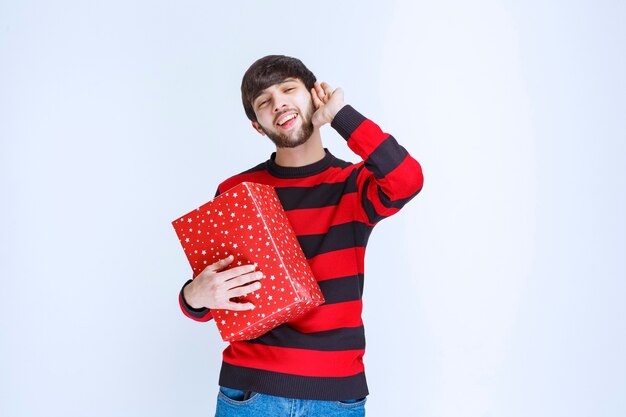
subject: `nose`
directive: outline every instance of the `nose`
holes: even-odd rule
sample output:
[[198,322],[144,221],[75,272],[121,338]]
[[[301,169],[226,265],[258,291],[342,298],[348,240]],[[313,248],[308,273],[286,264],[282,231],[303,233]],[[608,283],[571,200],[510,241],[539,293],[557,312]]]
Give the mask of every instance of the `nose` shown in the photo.
[[287,107],[287,103],[284,95],[279,92],[274,94],[273,102],[274,104],[274,113],[277,113],[283,110],[284,107]]

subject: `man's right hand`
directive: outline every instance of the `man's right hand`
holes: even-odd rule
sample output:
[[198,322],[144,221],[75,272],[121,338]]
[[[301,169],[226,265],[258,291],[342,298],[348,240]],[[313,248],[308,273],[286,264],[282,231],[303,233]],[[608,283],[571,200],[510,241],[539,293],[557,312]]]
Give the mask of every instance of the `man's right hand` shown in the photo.
[[261,282],[255,282],[263,277],[262,273],[255,270],[255,265],[245,265],[223,270],[234,261],[231,255],[207,267],[189,284],[184,289],[184,298],[188,305],[195,308],[226,309],[240,311],[253,309],[254,305],[249,302],[243,303],[230,300],[236,297],[248,294],[261,288]]

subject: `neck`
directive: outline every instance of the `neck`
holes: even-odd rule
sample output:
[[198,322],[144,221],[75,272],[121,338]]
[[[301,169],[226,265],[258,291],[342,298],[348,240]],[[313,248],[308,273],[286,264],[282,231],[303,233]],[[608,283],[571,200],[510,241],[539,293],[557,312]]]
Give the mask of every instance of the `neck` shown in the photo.
[[285,167],[299,167],[312,164],[324,158],[325,154],[321,139],[321,136],[318,128],[315,128],[310,138],[305,143],[294,148],[276,148],[276,154],[275,163],[280,166]]

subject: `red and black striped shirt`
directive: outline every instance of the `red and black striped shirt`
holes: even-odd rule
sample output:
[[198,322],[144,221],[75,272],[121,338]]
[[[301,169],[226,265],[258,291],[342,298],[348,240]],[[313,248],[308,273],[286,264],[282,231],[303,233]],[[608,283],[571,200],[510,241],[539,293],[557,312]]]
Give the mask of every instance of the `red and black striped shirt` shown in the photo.
[[[324,400],[345,400],[365,397],[368,393],[362,357],[365,351],[364,326],[361,320],[365,248],[372,229],[377,222],[395,213],[422,189],[423,179],[420,165],[396,140],[347,104],[336,115],[331,125],[346,139],[348,146],[364,160],[356,164],[339,160],[327,150],[323,160],[303,167],[281,167],[274,162],[275,154],[267,161],[220,184],[218,194],[244,181],[263,183],[274,187],[325,298],[325,303],[303,316],[282,325],[256,339],[231,343],[224,351],[219,384],[227,387],[285,397]],[[185,301],[181,290],[178,300],[185,315],[197,321],[211,320],[210,309],[192,309]]]

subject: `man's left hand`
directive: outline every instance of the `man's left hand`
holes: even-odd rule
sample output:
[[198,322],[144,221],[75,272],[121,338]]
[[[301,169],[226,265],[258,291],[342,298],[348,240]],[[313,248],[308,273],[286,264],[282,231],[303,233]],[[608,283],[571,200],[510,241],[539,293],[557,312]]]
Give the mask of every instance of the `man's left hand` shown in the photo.
[[339,110],[345,106],[343,89],[339,88],[333,90],[331,86],[325,82],[315,82],[311,91],[313,102],[317,110],[315,112],[312,117],[312,123],[317,129],[327,123],[331,123]]

